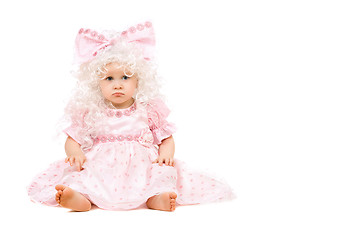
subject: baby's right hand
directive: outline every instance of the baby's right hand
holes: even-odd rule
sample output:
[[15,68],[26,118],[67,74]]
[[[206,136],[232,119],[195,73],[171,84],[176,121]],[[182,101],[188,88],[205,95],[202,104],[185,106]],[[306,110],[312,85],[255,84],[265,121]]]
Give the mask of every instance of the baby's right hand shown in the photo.
[[71,167],[74,163],[76,166],[78,171],[79,171],[83,170],[82,166],[85,162],[86,161],[86,157],[82,155],[79,155],[75,156],[70,156],[65,159],[65,163],[69,162]]

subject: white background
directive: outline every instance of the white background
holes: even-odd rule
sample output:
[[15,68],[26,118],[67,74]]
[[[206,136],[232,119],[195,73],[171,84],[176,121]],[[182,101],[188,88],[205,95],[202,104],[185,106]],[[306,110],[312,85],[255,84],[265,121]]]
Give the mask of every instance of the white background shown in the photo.
[[[359,94],[359,67],[360,59],[359,8],[354,1],[152,1],[74,1],[12,1],[0,6],[1,42],[1,184],[0,196],[2,225],[0,235],[9,239],[18,239],[24,235],[29,239],[141,239],[360,239],[359,156],[360,133]],[[80,28],[123,29],[148,19],[152,20],[156,31],[159,70],[166,83],[163,90],[172,111],[171,120],[177,124],[178,132],[174,135],[176,143],[176,156],[195,168],[214,173],[228,182],[237,194],[237,199],[230,202],[193,206],[180,207],[173,213],[143,210],[113,212],[100,210],[81,213],[38,205],[29,201],[25,188],[36,174],[52,162],[64,157],[63,136],[57,137],[56,125],[74,83],[70,73],[75,35]]]

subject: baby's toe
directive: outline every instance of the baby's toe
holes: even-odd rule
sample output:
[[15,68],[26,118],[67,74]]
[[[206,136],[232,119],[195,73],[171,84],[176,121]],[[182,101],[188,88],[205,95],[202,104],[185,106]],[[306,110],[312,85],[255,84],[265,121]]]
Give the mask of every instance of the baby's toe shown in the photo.
[[170,203],[170,211],[174,211],[176,207],[175,202],[174,203]]
[[56,203],[57,201],[60,205],[60,199],[63,192],[62,190],[58,190],[55,196]]
[[55,188],[57,191],[61,191],[65,190],[66,186],[59,184],[60,185],[56,185]]
[[174,200],[174,202],[177,197],[177,194],[175,192],[171,192],[169,195],[171,200]]

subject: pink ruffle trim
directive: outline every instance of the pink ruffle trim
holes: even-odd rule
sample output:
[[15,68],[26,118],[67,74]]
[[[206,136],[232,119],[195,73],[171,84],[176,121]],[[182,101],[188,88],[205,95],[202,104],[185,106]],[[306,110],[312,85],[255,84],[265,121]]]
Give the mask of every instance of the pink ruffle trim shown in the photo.
[[155,144],[159,145],[162,141],[163,140],[171,136],[176,130],[176,129],[175,125],[171,123],[166,123],[168,124],[165,124],[160,128],[153,129],[152,131],[154,139],[154,144]]
[[80,137],[78,135],[77,137],[76,130],[77,128],[73,125],[63,130],[64,133],[73,139],[78,143],[81,145],[82,145],[82,142]]
[[163,140],[171,136],[176,130],[175,124],[167,122],[166,118],[168,117],[170,113],[169,109],[161,99],[154,99],[149,103],[147,107],[148,113],[148,119],[151,131],[152,131],[154,139],[154,144],[160,144],[162,140]]

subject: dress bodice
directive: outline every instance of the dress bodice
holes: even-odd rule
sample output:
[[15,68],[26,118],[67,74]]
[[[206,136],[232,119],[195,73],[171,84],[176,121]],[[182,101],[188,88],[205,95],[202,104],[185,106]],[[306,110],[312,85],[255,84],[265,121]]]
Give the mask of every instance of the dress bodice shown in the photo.
[[132,141],[136,140],[140,142],[147,140],[144,143],[152,144],[154,140],[152,133],[149,126],[149,122],[147,112],[137,108],[136,103],[128,108],[124,109],[108,109],[106,119],[104,119],[106,127],[103,133],[100,133],[98,136],[94,137],[94,144],[113,142]]

